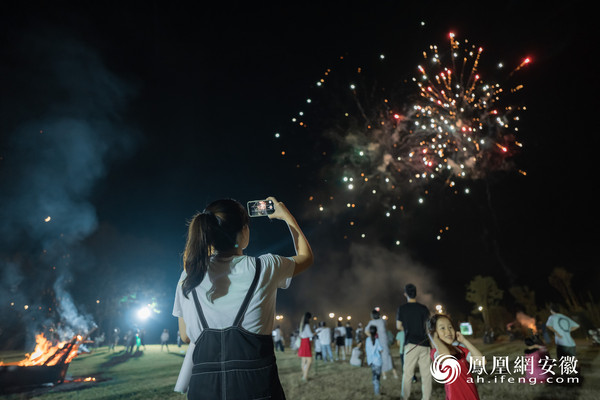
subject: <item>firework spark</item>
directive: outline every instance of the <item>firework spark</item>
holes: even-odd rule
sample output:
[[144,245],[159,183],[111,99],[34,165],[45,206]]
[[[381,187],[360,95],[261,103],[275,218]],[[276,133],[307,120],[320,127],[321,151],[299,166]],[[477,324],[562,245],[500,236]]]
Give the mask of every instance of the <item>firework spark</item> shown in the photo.
[[[343,167],[343,180],[352,178],[352,182],[346,186],[350,190],[357,190],[360,182],[370,190],[397,190],[409,183],[429,183],[433,180],[441,180],[451,187],[455,187],[457,179],[481,179],[491,172],[511,168],[510,159],[523,146],[516,139],[519,118],[518,112],[525,109],[506,103],[505,98],[521,89],[523,85],[517,85],[506,91],[500,83],[487,81],[482,76],[479,69],[483,48],[458,42],[454,34],[450,34],[450,48],[445,58],[435,45],[430,46],[429,51],[423,53],[425,63],[417,67],[420,76],[412,78],[418,90],[418,99],[404,108],[404,112],[395,111],[385,98],[373,118],[368,118],[369,112],[362,112],[365,122],[363,130],[355,129],[342,134],[350,148],[359,157],[345,156]],[[510,75],[512,75],[531,61],[526,58]],[[378,188],[374,188],[374,182],[379,182]],[[356,181],[357,174],[362,178]]]
[[[490,74],[480,70],[484,48],[472,45],[467,40],[460,43],[452,33],[448,35],[449,45],[444,51],[433,45],[423,52],[423,62],[415,68],[419,75],[412,78],[412,94],[401,97],[391,92],[362,87],[360,78],[365,75],[365,68],[354,68],[356,75],[343,90],[351,96],[344,109],[336,112],[341,118],[319,134],[333,140],[334,147],[328,182],[336,182],[329,194],[310,196],[320,213],[365,206],[367,202],[378,205],[379,215],[390,218],[403,209],[403,203],[410,200],[423,205],[430,186],[438,182],[451,188],[454,193],[469,193],[469,188],[458,189],[459,184],[467,185],[471,181],[481,179],[496,171],[512,169],[511,159],[523,146],[517,141],[519,113],[526,108],[510,104],[510,97],[523,88],[523,84],[513,84],[508,90],[499,82],[483,77]],[[315,122],[307,123],[308,113],[302,111],[292,120],[303,129]],[[320,90],[331,80],[332,70],[327,69],[324,77],[318,80],[316,86]],[[532,61],[527,57],[503,81],[508,81],[520,70]],[[387,59],[384,55],[378,55],[380,63]]]

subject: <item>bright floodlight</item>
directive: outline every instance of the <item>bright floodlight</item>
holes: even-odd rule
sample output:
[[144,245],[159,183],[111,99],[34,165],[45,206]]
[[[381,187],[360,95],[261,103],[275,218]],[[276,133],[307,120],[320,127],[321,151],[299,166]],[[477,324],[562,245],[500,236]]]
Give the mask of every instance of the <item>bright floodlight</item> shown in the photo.
[[139,319],[140,319],[144,320],[150,317],[151,313],[150,309],[148,307],[144,307],[140,309],[139,309],[137,314]]

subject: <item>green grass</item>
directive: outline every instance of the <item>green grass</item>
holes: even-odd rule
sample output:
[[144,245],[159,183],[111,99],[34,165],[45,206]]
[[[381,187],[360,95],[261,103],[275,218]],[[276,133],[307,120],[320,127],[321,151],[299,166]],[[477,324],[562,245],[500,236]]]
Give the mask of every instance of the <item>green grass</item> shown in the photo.
[[[160,345],[149,345],[143,353],[133,357],[124,356],[123,352],[109,353],[105,347],[92,353],[78,356],[71,364],[68,371],[69,378],[96,377],[96,382],[66,382],[51,388],[40,388],[27,392],[7,395],[3,397],[9,400],[24,399],[80,399],[84,400],[117,399],[185,399],[184,395],[172,392],[182,362],[185,346],[180,349],[175,346],[170,347],[170,352],[160,350]],[[288,399],[295,400],[340,399],[368,399],[373,397],[370,367],[354,367],[345,362],[324,363],[320,361],[313,362],[308,382],[301,382],[300,362],[297,356],[288,350],[284,353],[276,352],[281,381]],[[532,385],[521,383],[485,383],[477,385],[482,399],[570,399],[595,400],[600,397],[600,349],[582,342],[578,344],[579,367],[584,381],[581,385]],[[499,341],[490,345],[484,345],[476,340],[476,344],[490,360],[495,356],[509,356],[511,360],[523,353],[522,342]],[[382,380],[382,399],[400,399],[401,385],[390,373],[387,380]],[[433,399],[444,399],[444,386],[434,383]],[[23,356],[13,352],[0,354],[0,358],[7,363]],[[415,383],[411,398],[421,399],[420,383]],[[394,356],[394,361],[401,374],[399,357]],[[550,347],[551,356],[555,356],[555,349]],[[392,347],[393,354],[397,354],[397,348]]]

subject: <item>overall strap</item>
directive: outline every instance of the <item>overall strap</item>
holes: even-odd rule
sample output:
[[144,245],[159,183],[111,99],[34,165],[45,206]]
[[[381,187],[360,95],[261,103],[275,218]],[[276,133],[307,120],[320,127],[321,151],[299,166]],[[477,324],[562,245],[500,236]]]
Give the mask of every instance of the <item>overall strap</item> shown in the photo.
[[247,309],[250,301],[255,291],[260,275],[261,266],[261,262],[259,257],[255,257],[256,263],[256,270],[254,278],[250,286],[243,302],[233,323],[233,326],[240,326],[241,321],[244,316]]
[[207,329],[209,328],[202,309],[196,292],[196,288],[194,288],[193,290],[192,288],[192,293],[197,312],[200,318],[201,324],[203,329]]

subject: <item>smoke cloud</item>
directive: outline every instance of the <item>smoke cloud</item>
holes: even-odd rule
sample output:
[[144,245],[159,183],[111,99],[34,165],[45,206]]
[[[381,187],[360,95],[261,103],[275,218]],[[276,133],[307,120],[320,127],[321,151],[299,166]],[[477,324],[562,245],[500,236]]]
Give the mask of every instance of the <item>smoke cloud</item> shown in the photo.
[[395,330],[395,318],[397,307],[406,302],[404,295],[404,286],[412,282],[417,288],[417,300],[430,308],[433,313],[436,302],[443,301],[436,276],[426,267],[412,260],[410,256],[404,253],[397,253],[375,244],[350,243],[348,252],[321,252],[314,248],[317,262],[307,273],[296,277],[289,290],[280,292],[282,303],[286,302],[285,297],[293,296],[293,303],[303,308],[292,310],[294,321],[299,321],[304,312],[309,311],[321,319],[328,320],[328,314],[333,311],[337,316],[353,316],[351,321],[355,326],[359,321],[364,324],[370,320],[370,312],[375,307],[381,307],[381,314],[388,316],[388,327]]
[[3,276],[0,285],[0,302],[5,326],[0,333],[1,342],[11,348],[15,332],[8,328],[11,324],[17,330],[27,325],[30,337],[46,323],[48,314],[60,320],[61,325],[74,331],[88,331],[94,324],[90,315],[80,312],[68,290],[72,281],[71,272],[73,268],[86,268],[83,264],[74,265],[80,242],[96,230],[98,223],[95,207],[90,200],[93,188],[106,173],[111,163],[130,154],[135,147],[137,135],[124,119],[127,106],[135,91],[133,87],[119,78],[109,70],[98,53],[82,42],[60,33],[44,31],[44,35],[29,35],[13,48],[13,65],[8,66],[13,92],[10,99],[3,98],[1,103],[10,106],[2,112],[9,128],[0,142],[0,268]]

